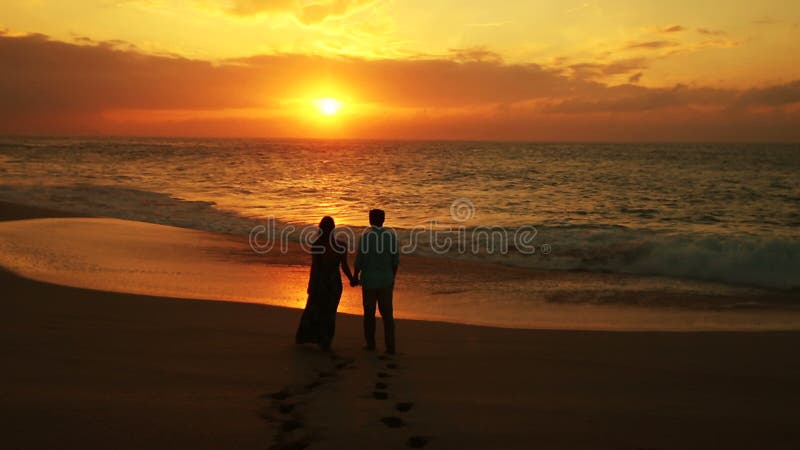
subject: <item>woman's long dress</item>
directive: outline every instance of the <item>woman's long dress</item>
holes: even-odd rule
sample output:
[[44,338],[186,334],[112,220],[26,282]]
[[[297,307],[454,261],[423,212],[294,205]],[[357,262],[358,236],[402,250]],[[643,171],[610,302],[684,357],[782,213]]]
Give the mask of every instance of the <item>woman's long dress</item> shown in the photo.
[[[319,238],[313,245],[312,262],[309,282],[307,291],[308,295],[307,302],[296,335],[296,344],[316,343],[325,349],[329,349],[334,336],[336,314],[343,288],[340,270],[343,253],[331,247],[327,239]],[[344,248],[343,244],[338,248]]]

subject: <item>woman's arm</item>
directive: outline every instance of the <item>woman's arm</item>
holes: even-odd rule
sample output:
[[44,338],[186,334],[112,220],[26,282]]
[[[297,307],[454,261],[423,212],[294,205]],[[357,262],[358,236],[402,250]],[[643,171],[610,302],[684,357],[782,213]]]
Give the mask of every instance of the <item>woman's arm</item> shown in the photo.
[[348,258],[348,254],[346,251],[341,253],[341,268],[348,280],[353,286],[354,278],[349,267]]

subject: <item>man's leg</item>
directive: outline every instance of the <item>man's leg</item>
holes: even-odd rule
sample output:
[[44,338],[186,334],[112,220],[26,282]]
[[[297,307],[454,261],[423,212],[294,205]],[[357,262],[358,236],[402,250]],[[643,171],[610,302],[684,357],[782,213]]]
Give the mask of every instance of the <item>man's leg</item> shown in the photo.
[[364,317],[363,324],[367,349],[375,349],[375,316],[376,310],[377,290],[362,288],[362,298],[364,313]]
[[379,290],[378,301],[378,306],[383,322],[385,339],[386,351],[388,353],[395,353],[395,328],[393,316],[393,307],[392,303],[393,293],[393,288],[388,288]]

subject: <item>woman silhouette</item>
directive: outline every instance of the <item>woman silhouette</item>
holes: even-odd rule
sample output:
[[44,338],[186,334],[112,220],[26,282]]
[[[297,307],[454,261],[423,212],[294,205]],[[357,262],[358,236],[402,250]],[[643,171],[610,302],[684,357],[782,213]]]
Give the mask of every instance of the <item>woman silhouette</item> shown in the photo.
[[343,288],[340,272],[340,267],[350,282],[354,282],[347,259],[346,245],[332,236],[335,225],[333,218],[326,216],[319,222],[320,234],[312,244],[312,261],[307,291],[308,295],[306,307],[302,315],[296,336],[296,344],[311,343],[317,343],[323,351],[329,351],[334,335],[336,314]]

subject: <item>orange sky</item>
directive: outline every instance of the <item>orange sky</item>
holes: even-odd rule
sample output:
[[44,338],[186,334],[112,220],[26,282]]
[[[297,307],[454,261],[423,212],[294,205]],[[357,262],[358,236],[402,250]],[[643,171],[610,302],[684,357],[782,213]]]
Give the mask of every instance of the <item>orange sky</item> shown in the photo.
[[[503,139],[563,141],[606,140],[799,141],[800,132],[800,2],[774,1],[749,2],[697,1],[650,2],[632,1],[490,1],[280,0],[78,0],[71,2],[39,0],[0,4],[0,116],[0,133],[276,137]],[[319,98],[337,98],[343,107],[336,115],[322,115],[317,107]]]

